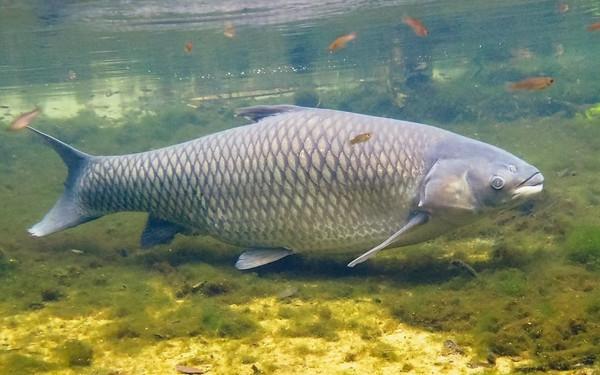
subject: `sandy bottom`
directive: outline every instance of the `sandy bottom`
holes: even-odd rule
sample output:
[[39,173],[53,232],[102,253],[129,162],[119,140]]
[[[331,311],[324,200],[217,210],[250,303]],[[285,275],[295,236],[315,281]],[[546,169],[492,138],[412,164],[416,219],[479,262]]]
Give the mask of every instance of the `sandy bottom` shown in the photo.
[[[367,319],[371,326],[379,329],[375,342],[354,332],[344,331],[338,332],[339,339],[331,341],[312,337],[282,337],[281,330],[293,324],[294,320],[282,319],[277,312],[283,302],[274,298],[264,298],[243,306],[232,305],[231,309],[247,309],[265,318],[259,322],[266,333],[255,341],[249,338],[239,340],[197,337],[159,340],[149,346],[147,342],[136,348],[136,339],[127,339],[128,352],[115,348],[103,339],[104,327],[112,321],[104,317],[105,313],[68,320],[49,315],[42,310],[0,319],[0,350],[35,356],[50,363],[58,363],[56,356],[57,347],[67,340],[77,339],[88,342],[95,348],[92,366],[50,371],[56,374],[175,374],[177,365],[192,366],[216,374],[393,374],[400,373],[423,374],[475,374],[492,370],[497,373],[511,373],[513,360],[500,358],[494,366],[473,362],[470,348],[460,348],[462,353],[447,349],[443,342],[453,337],[436,334],[406,326],[377,313],[371,301],[348,301],[318,302],[319,307],[325,305],[337,314],[342,313],[345,319]],[[317,306],[317,303],[292,300],[285,303],[286,308]]]

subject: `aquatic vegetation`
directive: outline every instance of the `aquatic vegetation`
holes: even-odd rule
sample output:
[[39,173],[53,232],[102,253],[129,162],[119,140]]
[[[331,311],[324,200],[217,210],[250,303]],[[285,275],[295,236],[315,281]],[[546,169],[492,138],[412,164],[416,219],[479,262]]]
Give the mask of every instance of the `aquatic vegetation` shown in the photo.
[[34,373],[41,373],[53,370],[57,368],[56,364],[49,363],[40,359],[35,358],[34,356],[24,355],[17,353],[13,353],[5,355],[0,354],[0,372],[7,374]]
[[206,332],[210,335],[214,335],[218,337],[224,337],[237,338],[246,337],[255,332],[258,328],[256,323],[246,316],[240,313],[235,313],[227,309],[209,305],[207,305],[202,308],[201,322],[202,332]]
[[43,289],[41,293],[41,298],[43,302],[48,302],[57,301],[64,297],[63,293],[60,291],[56,289]]
[[0,248],[0,277],[9,270],[13,268],[14,268],[14,266],[11,262],[9,258],[2,248]]
[[341,322],[332,315],[332,311],[326,307],[315,310],[311,308],[304,307],[302,308],[287,307],[279,309],[279,316],[288,320],[288,324],[279,331],[283,336],[298,337],[303,337],[310,336],[324,339],[330,341],[335,341],[339,339],[337,331],[343,326]]
[[580,226],[569,231],[566,240],[567,257],[574,262],[580,263],[590,268],[597,269],[600,265],[600,227],[588,226]]
[[398,361],[397,348],[389,344],[380,341],[375,344],[370,350],[370,354],[377,357],[381,358],[387,361]]
[[89,344],[79,340],[69,340],[60,346],[57,350],[59,356],[66,365],[70,367],[83,366],[90,366],[92,363],[94,354],[92,348]]

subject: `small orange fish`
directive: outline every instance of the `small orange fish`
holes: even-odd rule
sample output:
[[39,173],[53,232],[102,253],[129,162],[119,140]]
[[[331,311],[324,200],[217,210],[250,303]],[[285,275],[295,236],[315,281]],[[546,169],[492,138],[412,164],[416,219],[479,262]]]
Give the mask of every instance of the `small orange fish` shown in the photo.
[[350,140],[350,144],[353,145],[364,142],[368,141],[372,136],[372,133],[363,133],[356,136]]
[[190,53],[192,52],[193,48],[193,43],[191,41],[187,41],[184,47],[184,51],[189,54]]
[[509,87],[510,90],[542,90],[547,88],[554,83],[554,78],[550,77],[532,77],[510,84]]
[[13,131],[18,131],[23,129],[26,127],[40,114],[40,110],[36,107],[34,110],[24,113],[18,116],[10,125],[8,130]]
[[233,24],[233,23],[228,21],[228,22],[225,23],[224,32],[224,36],[231,39],[235,38],[236,34],[236,30]]
[[600,30],[600,22],[596,22],[588,26],[587,30],[591,32],[592,31],[596,31]]
[[352,41],[357,38],[357,34],[356,32],[352,32],[352,33],[338,37],[329,45],[328,50],[331,54],[332,53],[340,49],[341,49],[345,48],[348,42]]
[[425,26],[420,20],[412,17],[411,17],[406,16],[402,18],[402,22],[412,28],[412,29],[417,36],[422,37],[426,37],[429,33],[428,29]]

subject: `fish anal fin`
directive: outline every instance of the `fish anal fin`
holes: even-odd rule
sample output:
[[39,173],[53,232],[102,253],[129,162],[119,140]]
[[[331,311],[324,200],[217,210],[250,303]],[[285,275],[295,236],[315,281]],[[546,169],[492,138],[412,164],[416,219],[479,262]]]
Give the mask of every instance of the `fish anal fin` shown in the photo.
[[346,266],[353,267],[358,264],[363,262],[377,254],[377,253],[393,243],[401,239],[404,234],[408,233],[415,228],[420,226],[426,223],[429,219],[429,215],[424,212],[416,212],[403,227],[383,242],[377,246],[362,254],[362,255],[355,259]]
[[250,249],[243,252],[239,257],[234,266],[239,270],[245,270],[254,268],[274,262],[294,253],[291,250],[282,248],[276,248],[272,249]]
[[185,231],[185,228],[180,225],[155,217],[150,215],[141,236],[140,244],[142,248],[148,248],[157,245],[170,243],[177,233],[181,233]]
[[248,119],[254,122],[257,122],[266,117],[273,116],[284,113],[288,112],[304,110],[308,108],[292,105],[260,105],[254,106],[240,108],[235,111],[236,116],[240,116]]

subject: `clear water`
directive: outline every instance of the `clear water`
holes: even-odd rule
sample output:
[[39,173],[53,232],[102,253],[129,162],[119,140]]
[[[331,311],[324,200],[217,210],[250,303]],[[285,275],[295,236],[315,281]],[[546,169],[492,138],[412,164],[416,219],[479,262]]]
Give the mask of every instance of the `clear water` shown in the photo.
[[[176,365],[189,365],[217,374],[378,373],[466,373],[563,370],[597,372],[600,349],[600,192],[598,185],[600,150],[600,31],[588,31],[588,26],[600,20],[600,4],[596,1],[383,1],[169,1],[0,1],[0,125],[7,126],[20,113],[38,106],[43,112],[34,125],[92,154],[128,153],[176,143],[244,123],[232,114],[236,107],[257,104],[289,103],[338,109],[428,123],[498,145],[538,166],[546,177],[545,192],[539,199],[427,243],[387,252],[363,267],[346,270],[347,256],[314,255],[292,258],[253,273],[239,273],[232,266],[240,250],[203,237],[179,237],[170,245],[143,251],[136,245],[146,216],[139,214],[119,214],[41,239],[29,238],[25,229],[40,219],[61,192],[65,170],[58,158],[29,134],[0,133],[0,373],[120,374],[131,373],[176,373]],[[510,91],[509,83],[536,76],[552,76],[556,83],[542,91]],[[417,37],[401,20],[403,16],[419,17],[430,30],[426,38]],[[337,37],[352,32],[358,36],[344,48],[329,54],[327,47]],[[456,258],[474,267],[477,277],[454,265]],[[223,35],[228,23],[236,28],[233,39]]]

